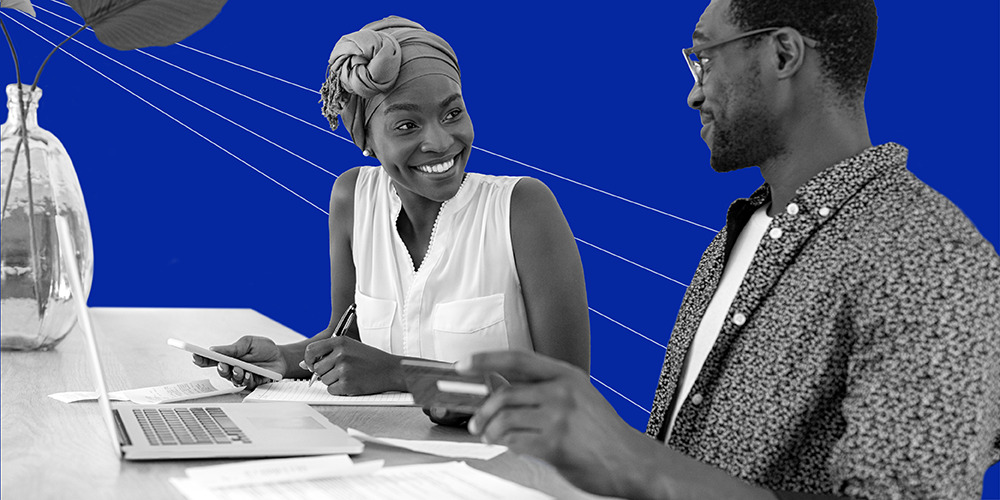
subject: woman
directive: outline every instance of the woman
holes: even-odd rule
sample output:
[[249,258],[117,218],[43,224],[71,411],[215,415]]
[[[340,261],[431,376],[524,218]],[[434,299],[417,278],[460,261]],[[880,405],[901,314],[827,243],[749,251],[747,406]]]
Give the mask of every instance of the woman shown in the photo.
[[[530,178],[499,177],[465,172],[475,134],[462,98],[459,66],[450,44],[411,21],[394,16],[366,25],[362,30],[342,37],[331,54],[327,80],[321,91],[324,114],[336,130],[339,116],[364,155],[377,159],[382,166],[353,168],[339,177],[333,187],[330,210],[332,313],[330,325],[312,339],[280,346],[263,337],[248,336],[215,350],[276,371],[289,378],[307,378],[315,371],[331,394],[357,395],[407,389],[398,362],[405,357],[455,361],[481,351],[509,349],[533,350],[564,360],[589,372],[589,322],[582,266],[571,231],[551,192],[540,181]],[[265,381],[239,368],[219,364],[220,375],[251,388]],[[341,336],[334,336],[339,317],[354,303],[358,320]],[[195,355],[195,363],[204,366],[215,363]]]

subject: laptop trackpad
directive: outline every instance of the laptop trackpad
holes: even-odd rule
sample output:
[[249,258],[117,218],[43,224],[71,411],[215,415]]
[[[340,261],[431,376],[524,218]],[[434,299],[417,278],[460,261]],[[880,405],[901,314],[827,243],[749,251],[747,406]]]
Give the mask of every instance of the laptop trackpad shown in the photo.
[[287,430],[291,429],[312,430],[325,428],[321,424],[312,417],[306,416],[273,417],[253,416],[248,416],[247,419],[255,426],[262,429],[283,429]]

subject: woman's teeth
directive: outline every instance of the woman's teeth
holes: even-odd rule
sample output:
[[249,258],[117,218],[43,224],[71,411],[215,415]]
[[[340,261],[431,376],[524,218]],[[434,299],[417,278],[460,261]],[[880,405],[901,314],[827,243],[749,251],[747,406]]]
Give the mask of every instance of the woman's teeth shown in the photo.
[[419,166],[415,168],[421,172],[428,173],[442,173],[448,171],[454,164],[454,158],[439,164]]

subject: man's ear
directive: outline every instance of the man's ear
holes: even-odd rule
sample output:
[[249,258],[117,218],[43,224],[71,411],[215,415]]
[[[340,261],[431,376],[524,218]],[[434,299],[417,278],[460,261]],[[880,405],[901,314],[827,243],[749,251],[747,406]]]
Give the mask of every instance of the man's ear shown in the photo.
[[801,69],[804,59],[806,46],[802,36],[798,31],[792,28],[786,27],[776,31],[773,37],[776,62],[775,66],[777,79],[791,78]]

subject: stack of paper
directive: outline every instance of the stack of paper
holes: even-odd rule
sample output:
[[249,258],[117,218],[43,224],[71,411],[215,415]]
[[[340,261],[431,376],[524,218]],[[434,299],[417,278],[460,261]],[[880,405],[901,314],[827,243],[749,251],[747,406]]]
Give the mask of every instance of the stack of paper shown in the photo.
[[437,500],[466,500],[472,498],[479,500],[515,498],[529,500],[541,500],[553,498],[540,492],[475,469],[462,462],[453,462],[380,468],[381,461],[353,464],[346,455],[257,461],[187,469],[185,478],[174,478],[170,481],[190,500],[220,499],[225,500],[288,499],[292,500],[338,498],[382,500],[388,498],[403,498]]
[[399,392],[390,392],[370,395],[356,396],[342,396],[332,395],[327,392],[327,386],[321,382],[316,383],[310,386],[308,380],[285,379],[280,381],[260,385],[244,398],[244,402],[268,402],[272,401],[293,402],[301,402],[312,405],[376,406],[414,406],[414,401],[411,393]]

